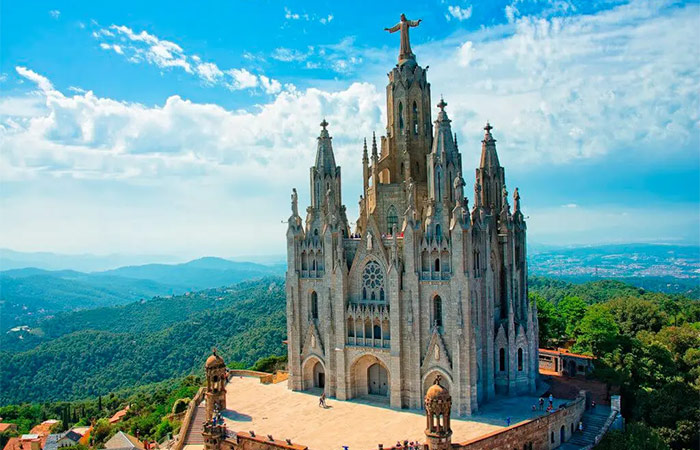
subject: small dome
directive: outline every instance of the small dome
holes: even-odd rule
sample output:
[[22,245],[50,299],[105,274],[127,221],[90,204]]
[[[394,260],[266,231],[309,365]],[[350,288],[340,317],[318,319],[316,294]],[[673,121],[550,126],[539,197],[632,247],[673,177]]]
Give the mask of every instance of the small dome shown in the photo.
[[212,353],[207,359],[205,365],[205,366],[208,370],[210,368],[225,367],[225,365],[224,361],[217,353],[215,349],[214,349]]
[[427,391],[425,398],[426,401],[447,401],[452,399],[449,393],[445,388],[440,385],[441,376],[439,374],[435,379],[434,383]]

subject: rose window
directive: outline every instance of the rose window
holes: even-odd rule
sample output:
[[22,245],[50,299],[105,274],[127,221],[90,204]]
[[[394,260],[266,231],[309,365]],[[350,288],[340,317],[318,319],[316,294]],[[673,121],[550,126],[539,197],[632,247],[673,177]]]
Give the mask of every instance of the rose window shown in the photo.
[[367,300],[384,301],[385,299],[384,282],[384,274],[380,265],[374,261],[370,261],[365,267],[362,276],[362,299]]

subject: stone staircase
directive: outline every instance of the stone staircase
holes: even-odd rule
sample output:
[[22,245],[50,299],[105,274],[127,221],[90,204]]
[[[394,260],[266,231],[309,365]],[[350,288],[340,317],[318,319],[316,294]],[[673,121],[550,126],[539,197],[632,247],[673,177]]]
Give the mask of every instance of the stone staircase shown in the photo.
[[558,448],[562,450],[572,450],[585,448],[593,444],[596,437],[600,432],[611,413],[611,407],[598,404],[595,408],[586,410],[582,418],[583,426],[583,432],[579,432],[577,429],[570,439]]
[[192,419],[185,438],[184,445],[203,445],[204,442],[202,434],[204,422],[206,416],[205,403],[201,402],[196,408],[194,417]]

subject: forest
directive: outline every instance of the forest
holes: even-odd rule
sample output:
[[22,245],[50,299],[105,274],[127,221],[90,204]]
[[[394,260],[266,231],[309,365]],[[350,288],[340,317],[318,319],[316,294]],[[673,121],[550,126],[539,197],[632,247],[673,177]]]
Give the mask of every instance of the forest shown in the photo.
[[597,281],[578,285],[552,279],[533,277],[529,282],[529,298],[537,303],[540,332],[540,346],[554,347],[567,346],[573,351],[598,357],[592,377],[621,387],[623,414],[629,424],[625,433],[610,432],[598,448],[606,450],[619,449],[697,449],[700,445],[697,425],[700,421],[700,302],[680,295],[650,292],[616,281]]
[[[0,355],[0,405],[0,415],[26,429],[43,417],[59,418],[63,407],[69,404],[76,423],[88,417],[97,417],[92,405],[101,400],[106,412],[140,397],[146,406],[134,411],[133,421],[119,426],[140,427],[141,433],[157,439],[178,426],[168,415],[175,401],[188,395],[167,393],[198,383],[204,361],[215,345],[231,367],[254,367],[259,370],[271,370],[283,364],[286,350],[282,342],[286,335],[284,286],[281,278],[269,278],[185,295],[141,301],[122,306],[63,313],[42,321],[22,340],[3,337]],[[623,412],[628,424],[625,432],[610,432],[599,448],[606,450],[639,449],[698,449],[698,424],[700,420],[700,302],[678,294],[652,292],[617,281],[606,280],[577,284],[544,277],[532,277],[529,281],[529,298],[538,305],[540,347],[563,347],[597,357],[593,377],[621,387]],[[113,427],[101,435],[115,432]],[[640,443],[633,448],[625,443]]]

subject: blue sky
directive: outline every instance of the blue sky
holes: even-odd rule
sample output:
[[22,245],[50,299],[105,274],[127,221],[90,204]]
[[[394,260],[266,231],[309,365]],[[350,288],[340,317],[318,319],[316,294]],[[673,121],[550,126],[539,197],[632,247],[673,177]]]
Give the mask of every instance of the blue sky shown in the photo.
[[700,6],[695,2],[525,0],[476,2],[439,0],[431,2],[305,2],[239,1],[167,2],[7,1],[0,5],[0,181],[0,246],[26,251],[147,253],[191,256],[283,253],[290,187],[298,187],[302,204],[308,202],[308,167],[312,165],[320,119],[327,117],[344,180],[343,194],[352,218],[357,216],[362,138],[384,127],[386,74],[396,62],[398,37],[382,31],[396,22],[400,13],[423,21],[410,38],[420,65],[428,65],[434,104],[443,93],[463,154],[466,183],[472,184],[484,121],[491,120],[509,188],[520,187],[532,242],[561,245],[640,241],[698,243],[700,218]]

